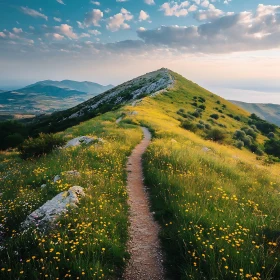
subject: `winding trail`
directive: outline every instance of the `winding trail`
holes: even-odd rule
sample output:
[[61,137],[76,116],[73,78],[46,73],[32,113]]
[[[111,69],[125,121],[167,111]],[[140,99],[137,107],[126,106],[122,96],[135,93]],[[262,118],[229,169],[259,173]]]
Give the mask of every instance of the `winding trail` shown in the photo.
[[151,134],[147,128],[142,127],[144,138],[139,145],[136,146],[128,160],[127,167],[128,174],[127,187],[129,196],[130,214],[130,226],[129,230],[130,240],[128,244],[128,250],[131,256],[125,271],[124,276],[125,280],[164,280],[164,271],[162,263],[162,254],[160,248],[160,244],[158,236],[159,230],[159,226],[154,220],[149,208],[149,202],[143,181],[142,156],[151,142]]

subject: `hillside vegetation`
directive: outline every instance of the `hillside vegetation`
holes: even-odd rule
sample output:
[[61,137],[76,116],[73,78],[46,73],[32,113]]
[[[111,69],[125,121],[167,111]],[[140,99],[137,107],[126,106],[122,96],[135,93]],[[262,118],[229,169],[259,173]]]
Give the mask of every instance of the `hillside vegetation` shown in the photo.
[[[48,155],[26,161],[20,159],[17,152],[1,152],[0,213],[3,226],[1,230],[1,279],[116,279],[122,275],[123,267],[128,258],[125,245],[127,241],[128,215],[125,166],[127,157],[142,137],[139,125],[148,127],[153,135],[153,140],[144,157],[145,183],[149,191],[152,209],[161,226],[160,236],[166,258],[165,263],[169,279],[280,279],[279,250],[280,214],[279,165],[276,158],[265,154],[266,144],[272,140],[277,142],[279,129],[176,74],[168,71],[175,81],[173,86],[159,93],[152,91],[148,94],[142,94],[132,100],[126,97],[136,89],[131,89],[119,106],[112,105],[115,111],[97,116],[58,134],[67,140],[83,135],[93,135],[104,139],[104,143],[54,151]],[[70,209],[68,214],[60,220],[52,231],[42,236],[36,229],[22,232],[19,225],[30,213],[56,194],[73,185],[83,186],[87,194],[78,208]],[[77,169],[82,177],[73,178],[63,175],[60,182],[52,183],[53,177],[66,171]],[[117,125],[115,120],[121,116],[123,120]],[[47,188],[39,188],[46,182]]]
[[231,102],[242,108],[247,111],[255,114],[261,118],[277,125],[280,126],[280,105],[276,104],[264,104],[252,103],[248,103],[237,101],[229,101]]

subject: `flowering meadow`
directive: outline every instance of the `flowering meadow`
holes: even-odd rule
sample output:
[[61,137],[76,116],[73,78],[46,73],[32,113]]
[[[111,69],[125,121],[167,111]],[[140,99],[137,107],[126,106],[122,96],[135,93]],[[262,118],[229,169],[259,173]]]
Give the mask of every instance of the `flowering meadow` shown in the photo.
[[[74,127],[63,132],[63,137],[70,139],[82,135],[96,136],[103,139],[103,143],[58,150],[44,157],[27,161],[21,160],[16,153],[1,152],[0,177],[0,219],[1,223],[0,234],[0,279],[108,279],[120,276],[127,257],[126,249],[128,218],[125,165],[132,148],[141,140],[142,134],[139,128],[125,123],[117,125],[115,122],[118,115],[110,113]],[[30,213],[57,194],[68,189],[75,184],[85,189],[86,197],[81,200],[78,208],[69,209],[68,213],[58,220],[52,229],[43,233],[36,229],[22,230],[21,224]],[[77,170],[81,176],[69,176],[66,172],[72,170]],[[60,175],[61,179],[54,184],[53,180],[55,175]],[[45,188],[39,188],[43,184],[47,184]]]

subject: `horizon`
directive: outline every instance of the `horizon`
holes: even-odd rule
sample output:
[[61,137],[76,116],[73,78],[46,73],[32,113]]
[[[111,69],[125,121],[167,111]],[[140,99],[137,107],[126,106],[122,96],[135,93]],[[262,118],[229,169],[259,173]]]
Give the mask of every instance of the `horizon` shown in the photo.
[[245,2],[240,0],[221,1],[207,0],[174,1],[146,0],[135,2],[131,0],[97,1],[52,0],[47,2],[31,0],[24,6],[20,0],[0,2],[0,90],[15,89],[43,80],[62,80],[91,81],[105,85],[117,85],[163,66],[176,72],[227,99],[258,103],[267,103],[280,104],[280,75],[278,69],[280,60],[279,43],[280,6],[277,0],[261,1],[249,0]]

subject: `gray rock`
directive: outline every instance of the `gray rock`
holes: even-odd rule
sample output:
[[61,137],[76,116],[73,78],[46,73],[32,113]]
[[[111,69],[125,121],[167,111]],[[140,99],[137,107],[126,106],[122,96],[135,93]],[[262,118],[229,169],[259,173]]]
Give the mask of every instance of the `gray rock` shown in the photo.
[[66,171],[65,173],[66,175],[75,176],[80,176],[80,172],[76,171],[78,170],[73,170],[71,171]]
[[41,187],[41,189],[43,189],[47,187],[47,185],[46,184],[42,184]]
[[61,180],[61,179],[60,175],[56,175],[53,180],[54,184],[55,183],[60,180]]
[[56,196],[52,199],[48,201],[43,205],[39,208],[30,214],[22,225],[22,229],[27,229],[33,226],[37,226],[41,230],[45,230],[51,226],[52,226],[55,221],[62,215],[66,213],[69,207],[76,207],[79,202],[80,197],[85,196],[84,189],[79,186],[73,186],[67,191],[61,193]]
[[211,149],[207,147],[203,147],[202,150],[202,151],[206,152],[210,152],[211,150]]
[[64,147],[64,148],[73,147],[80,146],[78,145],[85,144],[87,145],[94,142],[95,143],[101,142],[102,143],[104,142],[102,138],[96,138],[85,136],[79,136],[81,137],[77,137],[67,142],[67,143]]

